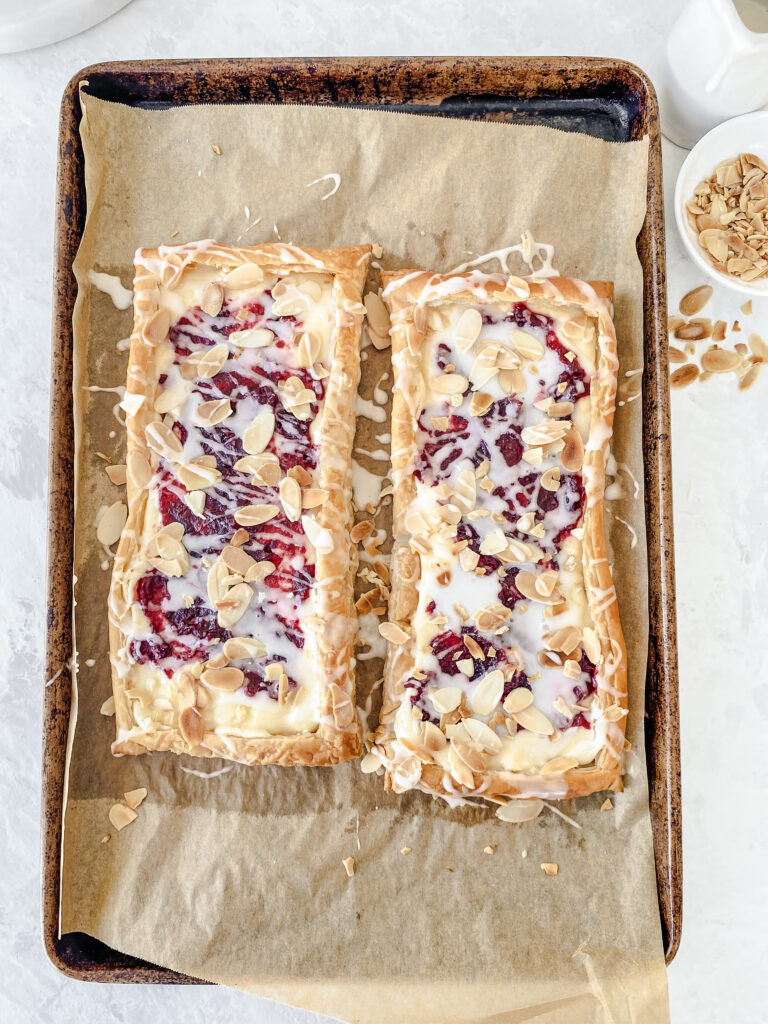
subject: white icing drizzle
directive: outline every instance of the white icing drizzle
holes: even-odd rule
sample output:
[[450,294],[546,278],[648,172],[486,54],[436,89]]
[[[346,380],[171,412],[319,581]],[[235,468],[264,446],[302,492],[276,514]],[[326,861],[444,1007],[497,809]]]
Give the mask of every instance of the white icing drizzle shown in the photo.
[[[521,236],[521,243],[509,246],[483,254],[453,268],[449,273],[456,274],[481,266],[495,259],[499,261],[502,270],[506,275],[512,272],[509,266],[509,259],[512,255],[519,254],[531,272],[537,279],[544,278],[559,277],[559,272],[553,267],[554,253],[554,246],[536,241],[529,231],[524,231]],[[539,267],[533,266],[536,258],[539,262]]]
[[89,283],[99,290],[108,295],[117,309],[126,310],[131,306],[133,299],[133,291],[123,286],[118,276],[99,272],[89,269],[87,275]]
[[630,548],[636,548],[638,541],[638,537],[635,528],[628,522],[624,519],[613,513],[614,519],[626,527],[631,536]]
[[330,190],[320,197],[323,202],[337,193],[341,183],[341,176],[337,173],[331,172],[320,177],[306,184],[307,189],[308,188],[325,181],[333,182]]
[[387,419],[386,410],[381,406],[370,400],[365,400],[358,395],[356,400],[357,404],[357,414],[378,423],[385,423]]
[[387,476],[380,476],[368,470],[357,461],[352,459],[352,477],[353,499],[357,508],[377,507],[379,503],[380,493]]

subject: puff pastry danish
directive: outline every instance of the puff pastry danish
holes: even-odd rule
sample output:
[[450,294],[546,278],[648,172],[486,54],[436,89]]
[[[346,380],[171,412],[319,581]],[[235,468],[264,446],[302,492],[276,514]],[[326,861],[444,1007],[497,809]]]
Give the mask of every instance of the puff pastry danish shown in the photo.
[[350,473],[363,308],[360,299],[370,254],[368,247],[320,251],[279,244],[237,249],[204,242],[136,253],[135,312],[126,395],[128,518],[116,556],[109,602],[110,640],[117,728],[114,753],[137,754],[150,750],[169,750],[255,763],[331,765],[359,755],[360,739],[354,692],[355,609],[352,596],[357,553],[351,539]]
[[620,754],[623,748],[626,707],[626,654],[606,548],[603,520],[604,470],[612,430],[618,363],[608,284],[561,279],[527,280],[471,272],[446,276],[408,271],[384,275],[384,297],[391,313],[394,378],[392,437],[394,536],[390,621],[380,627],[388,642],[382,715],[373,750],[386,768],[388,786],[400,793],[414,787],[442,797],[563,798],[621,787]]

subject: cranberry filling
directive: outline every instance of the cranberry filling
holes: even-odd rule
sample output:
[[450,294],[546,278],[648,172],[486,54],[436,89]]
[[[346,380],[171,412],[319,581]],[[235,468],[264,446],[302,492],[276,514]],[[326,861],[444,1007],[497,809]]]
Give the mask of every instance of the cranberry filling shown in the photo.
[[[153,568],[136,582],[135,599],[150,624],[151,636],[131,641],[129,653],[135,662],[156,664],[172,676],[174,661],[206,660],[233,634],[218,625],[218,613],[203,596],[208,568],[239,528],[234,516],[237,508],[262,502],[281,505],[275,488],[251,484],[249,475],[233,467],[246,453],[230,417],[212,426],[191,428],[188,422],[176,421],[171,427],[183,446],[194,439],[204,454],[214,456],[222,481],[206,489],[203,514],[196,516],[185,501],[186,491],[170,464],[161,459],[153,479],[162,524],[179,523],[185,528],[184,543],[190,557],[188,606],[172,599],[168,579]],[[297,464],[310,469],[317,464],[317,450],[310,437],[310,425],[326,393],[323,381],[315,380],[306,369],[291,367],[277,361],[273,353],[245,349],[238,355],[231,355],[225,370],[211,378],[196,378],[192,390],[204,402],[227,398],[235,418],[240,402],[247,402],[247,417],[256,416],[260,407],[273,409],[276,429],[266,451],[276,455],[283,473]],[[314,565],[307,564],[306,540],[300,522],[290,522],[282,512],[262,525],[247,527],[248,538],[242,549],[258,561],[270,560],[276,567],[261,586],[268,588],[260,604],[254,599],[248,611],[269,615],[273,631],[297,649],[303,648],[305,640],[300,624],[299,606],[308,598],[315,576]],[[202,346],[213,346],[236,331],[267,324],[275,333],[274,348],[287,348],[285,340],[291,341],[299,324],[295,317],[271,318],[271,301],[240,304],[228,300],[215,318],[198,308],[187,311],[169,330],[177,364]],[[295,376],[314,393],[310,419],[302,420],[284,407],[278,396],[278,383]],[[245,692],[249,697],[261,692],[278,699],[278,680],[265,680],[265,661],[244,663]],[[298,685],[289,675],[289,690]]]

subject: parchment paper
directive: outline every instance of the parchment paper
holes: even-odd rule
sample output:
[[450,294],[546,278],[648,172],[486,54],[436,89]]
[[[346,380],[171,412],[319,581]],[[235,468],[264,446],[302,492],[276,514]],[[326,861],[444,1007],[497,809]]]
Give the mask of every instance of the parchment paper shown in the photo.
[[[613,144],[539,127],[517,127],[378,112],[305,107],[203,106],[149,112],[84,97],[83,135],[89,215],[75,267],[80,290],[75,316],[75,403],[77,424],[76,631],[79,654],[78,713],[71,754],[63,856],[62,931],[82,930],[127,953],[179,970],[353,1021],[422,1024],[452,1021],[665,1024],[668,1015],[643,750],[643,692],[647,638],[646,562],[642,497],[622,473],[626,497],[613,502],[607,518],[631,671],[627,792],[614,796],[615,809],[601,813],[602,795],[560,805],[580,829],[549,811],[522,826],[500,823],[491,810],[448,807],[417,792],[397,798],[354,763],[331,769],[234,768],[206,779],[187,774],[184,767],[210,773],[228,764],[163,754],[115,759],[109,754],[115,721],[98,713],[111,688],[107,653],[107,563],[92,526],[99,508],[120,498],[95,451],[123,461],[123,434],[111,411],[119,396],[85,391],[83,386],[124,384],[128,356],[115,347],[130,331],[131,317],[88,283],[88,269],[116,275],[130,287],[135,248],[208,237],[241,245],[279,238],[315,246],[379,242],[385,267],[412,266],[447,270],[475,255],[518,242],[523,229],[554,245],[561,274],[614,281],[624,400],[617,417],[615,456],[642,482],[639,376],[623,375],[642,366],[642,277],[634,245],[645,211],[647,143]],[[136,822],[117,835],[108,824],[108,809],[125,791],[144,785],[150,791]],[[367,348],[362,394],[368,398],[390,355]],[[388,426],[362,419],[357,446],[387,447],[374,439]],[[362,701],[382,663],[369,660],[362,678]],[[333,182],[308,183],[332,172],[341,176],[338,192],[323,201]],[[348,879],[340,861],[353,855],[357,872]],[[560,864],[556,878],[542,873],[541,862]],[[383,473],[387,465],[362,458],[366,468]]]

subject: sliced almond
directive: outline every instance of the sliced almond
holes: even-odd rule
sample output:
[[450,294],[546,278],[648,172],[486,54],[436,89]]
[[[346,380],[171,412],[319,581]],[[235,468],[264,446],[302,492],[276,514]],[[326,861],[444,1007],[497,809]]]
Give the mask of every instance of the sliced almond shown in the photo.
[[551,420],[546,420],[540,423],[523,428],[521,435],[524,443],[532,447],[551,444],[565,437],[569,430],[569,423]]
[[369,326],[372,331],[384,338],[388,336],[390,325],[390,319],[385,304],[376,292],[369,292],[364,297],[364,304],[366,308],[366,313]]
[[399,626],[395,622],[381,622],[378,627],[380,635],[390,642],[399,645],[405,643],[409,640],[408,634]]
[[263,408],[245,431],[243,438],[243,446],[246,452],[252,455],[257,455],[263,452],[271,440],[274,433],[275,419],[274,414],[270,408]]
[[540,341],[527,332],[518,328],[514,328],[510,334],[510,341],[518,353],[526,360],[540,360],[544,354],[544,347]]
[[317,552],[324,555],[329,554],[334,548],[334,541],[329,529],[321,528],[314,518],[303,514],[301,521],[305,534]]
[[477,339],[482,329],[482,316],[478,310],[470,307],[464,310],[457,321],[454,333],[456,344],[460,352],[468,351]]
[[694,364],[689,363],[673,371],[670,377],[670,383],[673,388],[682,388],[688,386],[699,377],[699,368]]
[[510,692],[504,700],[503,707],[508,714],[513,715],[524,710],[532,705],[533,701],[533,695],[530,689],[524,686],[519,686],[510,691]]
[[198,746],[202,743],[204,736],[204,726],[202,718],[198,710],[193,707],[187,707],[181,713],[179,717],[179,728],[183,738],[188,745],[192,747]]
[[555,728],[551,721],[537,708],[532,703],[530,706],[519,711],[512,712],[511,716],[518,725],[527,730],[542,735],[550,735],[554,733]]
[[462,691],[457,687],[445,687],[430,691],[429,696],[432,703],[438,713],[443,714],[447,714],[456,709],[459,705],[461,701]]
[[741,357],[735,352],[730,350],[713,347],[704,353],[701,359],[701,364],[703,369],[711,373],[725,373],[730,372],[738,368],[741,364]]
[[196,422],[204,426],[217,424],[227,418],[232,414],[231,404],[229,398],[223,398],[200,403],[195,410],[195,418]]
[[242,687],[244,680],[244,675],[243,671],[235,667],[224,667],[226,668],[210,669],[203,672],[201,678],[204,685],[220,691],[229,692],[234,692]]
[[[469,789],[473,790],[475,787],[473,770],[467,764],[461,756],[461,752],[466,752],[468,756],[472,756],[471,750],[460,744],[451,743],[448,754],[450,775],[460,784]],[[479,770],[482,771],[484,767],[484,763]]]
[[456,373],[442,373],[432,378],[430,382],[432,390],[440,394],[452,395],[463,394],[469,385],[468,379],[463,375]]
[[543,809],[544,805],[543,801],[539,799],[523,799],[510,801],[496,810],[496,817],[503,821],[515,823],[520,823],[531,820],[537,817]]
[[188,491],[203,490],[216,484],[221,480],[221,473],[217,467],[215,456],[203,455],[177,467],[177,475]]
[[246,263],[231,270],[227,276],[225,283],[227,288],[233,290],[248,290],[259,286],[263,280],[263,273],[262,269],[259,265],[252,263]]
[[305,509],[311,509],[323,504],[330,497],[330,492],[324,489],[318,488],[308,488],[302,492],[302,507]]
[[503,672],[499,669],[495,669],[486,674],[478,683],[470,698],[470,706],[475,713],[482,715],[489,715],[500,702],[505,682]]
[[245,575],[246,582],[251,583],[253,582],[258,583],[264,582],[264,580],[276,570],[276,564],[269,560],[263,560],[254,563],[247,571]]
[[355,872],[355,862],[354,858],[350,856],[343,859],[342,862],[348,877],[352,877]]
[[224,643],[224,653],[229,660],[243,660],[264,657],[267,652],[266,648],[263,642],[253,637],[232,637]]
[[126,465],[122,464],[114,464],[105,466],[105,472],[112,483],[118,485],[122,485],[126,483],[127,469]]
[[555,876],[558,874],[559,868],[558,864],[554,863],[542,863],[540,866],[542,871],[549,876]]
[[749,338],[749,345],[752,352],[756,359],[764,363],[768,363],[768,344],[761,336],[756,333],[750,333]]
[[221,555],[221,559],[231,571],[244,577],[251,567],[256,564],[255,559],[239,547],[231,545],[226,545],[222,551]]
[[155,311],[145,322],[142,327],[142,337],[146,344],[154,347],[164,342],[168,335],[170,328],[170,312],[164,308],[160,308]]
[[691,317],[700,312],[707,304],[711,298],[713,293],[713,288],[709,285],[702,285],[693,289],[684,295],[680,302],[679,307],[680,313],[687,317]]
[[228,345],[223,343],[193,353],[184,360],[183,365],[188,366],[191,372],[196,376],[203,379],[210,379],[216,376],[223,368],[228,359],[230,354]]
[[493,403],[493,399],[491,395],[483,392],[473,392],[470,401],[469,409],[471,414],[477,416],[482,416],[488,411]]
[[542,766],[541,771],[542,775],[558,774],[562,774],[578,767],[580,762],[575,758],[563,756],[551,759]]
[[101,706],[99,713],[107,717],[111,717],[115,715],[115,705],[114,696],[111,696],[105,700]]
[[280,510],[276,505],[244,505],[234,513],[234,520],[241,526],[260,526],[262,522],[267,522],[279,514]]
[[98,541],[105,546],[110,546],[119,540],[126,522],[128,513],[127,506],[121,501],[116,501],[105,510],[98,522],[96,533]]
[[242,582],[237,584],[227,591],[226,596],[217,602],[218,616],[218,623],[221,628],[230,629],[240,620],[247,610],[253,594],[252,588],[246,583]]
[[749,390],[756,381],[764,364],[762,363],[754,363],[747,371],[738,383],[738,389],[741,391]]
[[279,490],[280,498],[285,514],[289,521],[296,522],[300,519],[302,507],[302,494],[300,486],[296,480],[286,476],[280,483]]
[[560,467],[556,466],[545,471],[540,480],[540,484],[545,490],[553,492],[558,490],[561,480],[561,476]]
[[580,433],[575,424],[571,424],[570,428],[565,438],[565,446],[560,454],[561,461],[564,468],[571,472],[579,472],[582,468],[584,456],[584,444]]
[[516,576],[514,582],[516,587],[524,597],[539,603],[554,605],[559,604],[562,600],[562,595],[557,589],[553,589],[547,594],[541,591],[547,589],[551,580],[547,574],[541,574],[544,578],[543,583],[541,578],[534,573],[526,571],[519,571]]
[[163,421],[155,421],[148,424],[145,428],[145,438],[149,447],[159,455],[172,462],[176,462],[182,454],[183,446],[177,435]]
[[210,282],[205,288],[201,299],[200,306],[204,312],[213,317],[218,316],[222,307],[224,296],[224,291],[221,285],[215,282]]
[[228,336],[228,340],[234,345],[244,349],[263,348],[272,344],[274,340],[274,333],[270,330],[266,328],[251,328],[233,332]]
[[118,832],[136,820],[138,816],[135,810],[124,804],[114,804],[110,809],[108,815],[110,822]]

